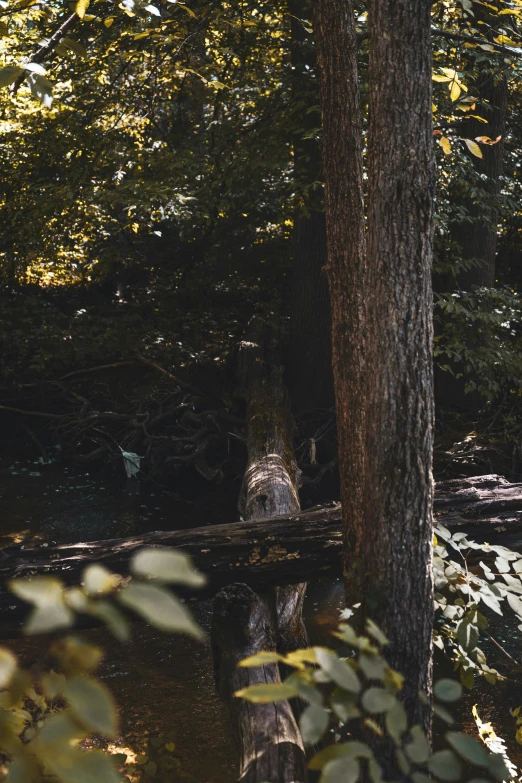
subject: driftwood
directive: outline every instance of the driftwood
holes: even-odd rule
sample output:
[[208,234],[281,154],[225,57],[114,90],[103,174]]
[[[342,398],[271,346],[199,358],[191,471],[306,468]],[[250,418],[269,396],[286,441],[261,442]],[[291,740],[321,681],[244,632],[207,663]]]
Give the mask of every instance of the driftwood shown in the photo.
[[[341,509],[338,503],[302,512],[248,522],[242,521],[178,531],[160,531],[132,537],[74,544],[29,548],[11,545],[0,552],[0,584],[15,576],[54,573],[68,582],[78,581],[84,567],[90,563],[98,562],[125,574],[130,556],[142,546],[169,546],[181,548],[192,556],[197,567],[208,575],[208,589],[197,594],[208,595],[233,582],[243,582],[255,587],[297,583],[307,580],[340,575],[341,533]],[[477,541],[503,545],[522,552],[522,484],[510,484],[501,476],[491,475],[441,482],[435,487],[435,518],[454,532],[462,530]],[[19,616],[23,605],[2,587],[0,591],[0,614],[2,618]]]
[[[251,704],[233,696],[237,689],[260,682],[279,683],[281,679],[278,665],[270,664],[252,669],[238,669],[238,663],[245,657],[266,649],[291,650],[308,643],[302,617],[302,605],[307,584],[274,588],[258,593],[246,584],[236,583],[220,591],[214,601],[212,641],[217,688],[227,708],[233,732],[240,750],[239,783],[303,783],[306,779],[306,759],[302,740],[292,708],[288,702],[267,705]],[[247,337],[240,345],[238,362],[241,390],[247,404],[246,416],[248,461],[240,495],[239,510],[249,525],[261,518],[298,513],[300,509],[297,478],[298,470],[293,450],[290,419],[284,386],[276,324],[255,318],[250,325]]]

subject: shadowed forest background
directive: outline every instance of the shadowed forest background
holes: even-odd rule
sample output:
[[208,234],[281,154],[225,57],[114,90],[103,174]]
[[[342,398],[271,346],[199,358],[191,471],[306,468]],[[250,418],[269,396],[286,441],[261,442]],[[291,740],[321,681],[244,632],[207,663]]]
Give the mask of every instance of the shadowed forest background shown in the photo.
[[[319,507],[320,525],[334,524],[340,487],[332,353],[322,129],[333,117],[321,103],[317,51],[334,47],[309,2],[206,2],[79,0],[77,4],[0,0],[0,465],[2,506],[0,568],[4,576],[20,545],[49,548],[49,559],[64,557],[60,545],[92,541],[112,565],[106,541],[229,523],[241,514],[241,522]],[[455,511],[452,491],[470,491],[464,516],[485,537],[484,520],[472,505],[482,491],[506,492],[505,507],[515,509],[507,522],[488,516],[516,549],[522,502],[517,484],[522,481],[522,167],[522,1],[437,0],[431,7],[433,141],[436,177],[433,288],[435,403],[434,474],[440,485],[436,518]],[[223,783],[233,777],[237,759],[223,709],[215,694],[210,651],[191,639],[185,646],[140,625],[130,650],[99,627],[81,631],[85,640],[110,649],[99,677],[115,685],[122,716],[121,734],[109,746],[129,780],[183,780]],[[458,713],[466,731],[475,728],[468,709],[477,702],[483,718],[499,722],[515,763],[522,765],[512,710],[522,701],[516,620],[501,618],[490,628],[488,655],[507,645],[496,696],[478,658],[474,690]],[[278,405],[283,412],[282,461],[294,484],[289,505],[262,495],[262,510],[253,511],[247,477],[261,432],[251,421],[272,416],[278,440]],[[344,599],[342,583],[321,563],[303,609],[312,644],[328,644]],[[367,3],[354,3],[361,116],[362,189],[367,200],[372,187],[368,99],[372,89]],[[9,644],[27,667],[47,667],[44,642],[18,639]],[[211,632],[210,601],[194,602],[196,620]],[[256,391],[256,363],[269,366],[266,397]],[[458,674],[468,691],[475,680],[465,660]],[[435,661],[443,675],[451,677],[451,667],[441,654]],[[381,137],[386,138],[386,111],[379,116]],[[86,745],[108,747],[96,734]],[[308,575],[293,562],[295,581]],[[397,186],[396,205],[410,197]],[[14,636],[12,625],[5,625],[3,638]],[[314,558],[313,539],[303,557]],[[0,612],[12,600],[0,596]],[[387,143],[394,146],[392,122]]]

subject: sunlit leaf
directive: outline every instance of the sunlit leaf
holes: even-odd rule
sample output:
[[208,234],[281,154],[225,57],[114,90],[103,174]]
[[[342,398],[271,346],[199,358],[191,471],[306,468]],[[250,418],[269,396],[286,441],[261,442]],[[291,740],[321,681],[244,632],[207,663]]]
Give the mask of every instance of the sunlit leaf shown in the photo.
[[86,592],[92,596],[105,594],[113,591],[120,584],[121,577],[103,566],[99,564],[92,564],[85,569],[82,577]]
[[479,146],[476,142],[469,139],[464,139],[465,142],[470,152],[475,156],[479,158],[483,158],[483,153]]
[[255,667],[270,663],[275,663],[279,661],[283,661],[284,657],[275,652],[269,651],[262,651],[241,661],[238,665],[241,667]]
[[439,143],[443,150],[446,155],[449,155],[451,151],[451,143],[450,141],[447,137],[443,136],[439,138]]
[[237,698],[242,698],[253,703],[270,703],[289,699],[297,696],[297,691],[293,686],[283,683],[260,683],[245,688],[238,691],[234,694]]
[[75,7],[75,12],[82,20],[84,17],[90,2],[90,0],[77,0]]
[[0,689],[6,688],[10,683],[17,668],[17,660],[13,653],[4,647],[0,647]]
[[206,577],[195,569],[189,556],[182,552],[171,548],[153,547],[140,549],[133,557],[130,566],[131,572],[137,576],[154,578],[169,583],[178,583],[193,587],[201,587],[206,584]]

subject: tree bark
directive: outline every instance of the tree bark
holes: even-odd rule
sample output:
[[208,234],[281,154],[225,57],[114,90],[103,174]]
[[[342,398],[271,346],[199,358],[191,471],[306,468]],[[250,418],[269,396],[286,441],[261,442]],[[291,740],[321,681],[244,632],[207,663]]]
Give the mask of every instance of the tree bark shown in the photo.
[[409,673],[404,697],[411,719],[429,730],[431,710],[418,702],[418,690],[431,691],[432,621],[433,608],[431,571],[432,487],[431,464],[433,413],[432,368],[431,269],[434,172],[432,156],[430,6],[428,0],[370,0],[368,6],[370,35],[368,173],[368,254],[365,247],[362,178],[362,135],[357,76],[355,20],[352,3],[344,0],[317,0],[316,29],[321,75],[330,289],[333,319],[333,360],[337,413],[344,536],[344,571],[349,600],[363,602],[363,612],[379,623],[391,641],[388,656],[392,665]]
[[277,663],[253,668],[237,668],[241,660],[260,651],[276,649],[272,609],[266,595],[262,597],[245,584],[234,584],[221,591],[216,597],[214,603],[212,642],[215,664],[215,674],[217,689],[227,707],[234,736],[240,752],[240,783],[298,783],[306,779],[304,752],[301,738],[289,701],[267,704],[255,704],[234,697],[235,691],[259,683],[277,683],[281,682]]
[[[245,584],[235,584],[217,594],[214,603],[212,639],[216,680],[219,692],[228,708],[228,713],[241,753],[239,781],[243,783],[304,783],[307,777],[304,747],[292,708],[288,702],[269,705],[250,704],[242,700],[234,700],[234,693],[240,687],[257,682],[281,682],[278,665],[268,664],[247,672],[236,669],[240,659],[264,649],[277,649],[284,652],[308,645],[302,617],[302,606],[307,584],[298,585],[277,587],[258,594]],[[240,347],[238,359],[239,377],[246,404],[248,461],[239,498],[239,511],[249,523],[261,518],[299,512],[298,473],[291,436],[292,424],[284,386],[277,321],[254,318]]]

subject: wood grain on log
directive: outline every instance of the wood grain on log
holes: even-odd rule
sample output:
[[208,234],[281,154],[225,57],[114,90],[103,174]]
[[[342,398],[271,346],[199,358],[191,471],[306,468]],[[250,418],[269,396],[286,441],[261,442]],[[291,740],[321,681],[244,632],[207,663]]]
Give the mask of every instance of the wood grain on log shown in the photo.
[[[238,688],[257,683],[281,683],[278,664],[267,664],[251,670],[238,669],[238,664],[243,658],[265,649],[285,651],[308,645],[302,617],[302,608],[306,584],[277,587],[258,593],[246,584],[236,583],[220,591],[215,598],[212,631],[212,644],[217,687],[226,707],[240,751],[239,783],[304,783],[307,777],[305,752],[293,709],[287,701],[267,705],[250,703],[233,697]],[[240,344],[238,363],[241,391],[246,401],[247,443],[248,460],[240,494],[239,509],[249,525],[261,518],[298,513],[300,509],[297,479],[298,471],[292,444],[291,422],[283,380],[277,323],[255,317],[250,324],[246,339]]]

